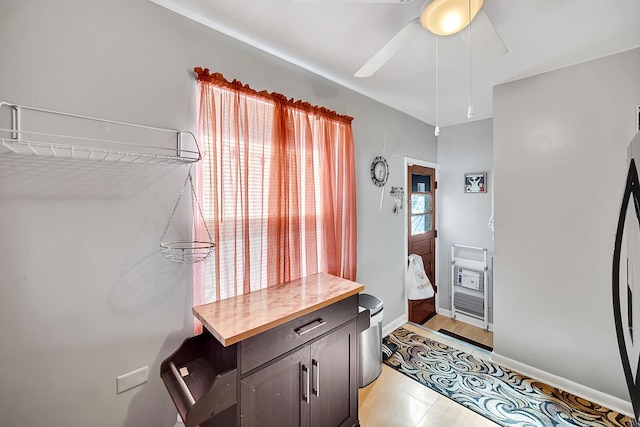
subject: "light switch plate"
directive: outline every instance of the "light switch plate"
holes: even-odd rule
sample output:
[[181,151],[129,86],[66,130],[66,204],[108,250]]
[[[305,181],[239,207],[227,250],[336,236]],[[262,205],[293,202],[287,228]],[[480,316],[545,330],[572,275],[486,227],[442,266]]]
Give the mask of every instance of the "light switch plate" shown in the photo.
[[148,365],[138,369],[122,375],[116,378],[117,394],[121,393],[145,383],[148,381]]

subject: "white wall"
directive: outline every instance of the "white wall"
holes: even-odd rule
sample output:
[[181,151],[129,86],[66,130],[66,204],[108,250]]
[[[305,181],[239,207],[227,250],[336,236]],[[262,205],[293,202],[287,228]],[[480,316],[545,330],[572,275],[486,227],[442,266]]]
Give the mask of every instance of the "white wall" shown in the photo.
[[[432,162],[436,160],[436,145],[432,127],[427,125],[422,129],[408,127],[387,114],[379,117],[379,130],[371,135],[370,143],[357,146],[356,155],[359,170],[357,179],[358,203],[358,281],[366,285],[364,293],[370,293],[381,299],[384,304],[384,325],[393,330],[402,316],[406,322],[407,301],[404,290],[404,276],[406,265],[406,251],[404,243],[406,206],[397,215],[393,215],[393,201],[390,194],[391,186],[404,187],[405,173],[404,156]],[[386,155],[390,169],[390,176],[384,188],[375,187],[370,178],[370,164],[374,156],[382,154],[385,131],[387,134]],[[382,198],[382,209],[380,204]]]
[[630,51],[498,86],[494,92],[495,239],[494,349],[500,355],[621,399],[629,400],[617,347],[612,308],[611,275],[614,238],[626,174],[625,150],[635,133],[635,111],[640,102],[640,49]]
[[[450,248],[451,244],[456,244],[479,247],[488,249],[489,265],[493,252],[493,237],[488,224],[491,213],[491,200],[493,189],[491,171],[493,164],[493,123],[491,118],[443,128],[438,139],[438,170],[439,174],[437,200],[439,238],[438,239],[440,257],[438,263],[440,281],[439,294],[439,308],[451,311],[451,300],[450,285],[451,281]],[[470,194],[463,191],[464,174],[471,172],[487,172],[487,193]],[[489,322],[493,317],[491,299],[489,299]]]
[[[191,268],[167,262],[158,252],[158,242],[186,174],[185,167],[118,169],[86,163],[51,163],[4,158],[0,166],[0,423],[3,427],[47,425],[136,426],[173,426],[176,412],[159,378],[159,365],[192,330]],[[358,230],[358,280],[366,285],[366,291],[384,299],[386,320],[402,316],[406,306],[399,291],[404,264],[402,219],[392,215],[388,193],[381,213],[379,209],[380,191],[369,181],[369,162],[381,151],[387,131],[387,155],[406,155],[435,162],[436,150],[432,127],[188,20],[145,0],[56,1],[4,0],[0,6],[0,100],[161,127],[191,129],[195,127],[195,66],[204,66],[259,89],[275,91],[353,116],[356,147]],[[115,377],[146,364],[151,370],[148,384],[120,395],[115,394]],[[391,158],[389,185],[402,185],[403,169],[400,157]],[[188,234],[190,223],[187,210],[180,211],[175,225]]]

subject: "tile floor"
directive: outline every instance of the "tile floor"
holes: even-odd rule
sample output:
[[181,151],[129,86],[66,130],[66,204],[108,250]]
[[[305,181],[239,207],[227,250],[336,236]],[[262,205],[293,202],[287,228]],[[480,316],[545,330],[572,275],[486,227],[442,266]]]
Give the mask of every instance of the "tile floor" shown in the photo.
[[[498,425],[491,421],[431,390],[412,379],[383,364],[382,374],[373,383],[359,390],[359,414],[362,427],[420,427],[424,426],[437,427],[494,427]],[[425,328],[414,324],[408,323],[402,326],[412,331],[434,339],[483,359],[489,359],[491,353],[470,346],[440,334],[430,332]]]

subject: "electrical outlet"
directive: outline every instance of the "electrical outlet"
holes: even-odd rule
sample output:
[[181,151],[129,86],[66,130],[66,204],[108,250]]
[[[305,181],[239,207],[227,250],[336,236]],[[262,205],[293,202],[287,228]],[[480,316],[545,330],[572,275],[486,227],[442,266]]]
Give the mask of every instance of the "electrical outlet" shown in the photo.
[[138,386],[147,382],[148,380],[148,365],[138,369],[122,375],[116,378],[117,394],[123,393],[123,392]]

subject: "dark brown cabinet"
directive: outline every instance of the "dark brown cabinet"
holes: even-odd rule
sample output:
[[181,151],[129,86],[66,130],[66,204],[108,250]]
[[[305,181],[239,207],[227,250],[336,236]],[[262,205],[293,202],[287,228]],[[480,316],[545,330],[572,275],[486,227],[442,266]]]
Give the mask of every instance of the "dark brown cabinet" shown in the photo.
[[[297,427],[303,425],[308,425],[309,417],[308,405],[304,402],[306,390],[301,384],[303,379],[309,385],[309,348],[305,347],[252,374],[241,380],[241,426],[270,426]],[[302,372],[304,366],[306,372]]]
[[356,321],[352,321],[322,338],[303,346],[289,355],[241,379],[241,426],[246,427],[300,427],[304,426],[327,427],[351,426],[357,424],[357,392],[355,363],[344,363],[348,360],[355,360],[356,343]]
[[[356,323],[352,322],[311,345],[311,426],[316,427],[351,426],[357,423],[357,395],[358,391],[357,382],[356,350],[357,346]],[[343,362],[350,359],[349,364]]]
[[[204,426],[279,427],[350,427],[358,425],[357,348],[357,321],[358,311],[357,296],[351,296],[224,348],[209,332],[188,339],[161,367],[161,375],[187,427],[200,424]],[[184,385],[190,391],[192,402],[184,391]]]

